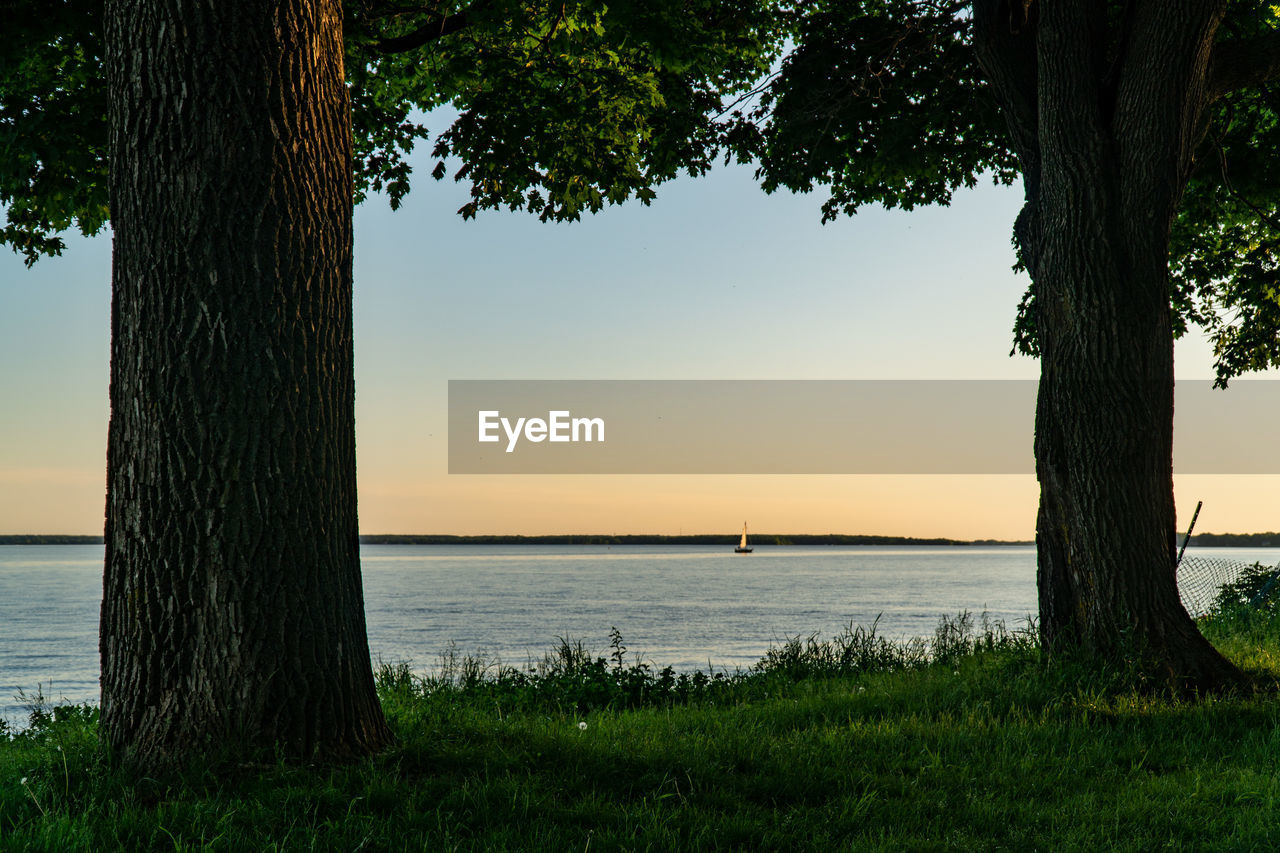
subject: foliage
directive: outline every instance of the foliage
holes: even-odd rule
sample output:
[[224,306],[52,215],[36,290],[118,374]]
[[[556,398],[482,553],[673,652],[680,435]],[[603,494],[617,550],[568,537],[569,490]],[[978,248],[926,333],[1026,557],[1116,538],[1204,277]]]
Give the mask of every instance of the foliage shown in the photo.
[[784,17],[796,45],[751,106],[739,110],[726,136],[739,158],[757,160],[763,187],[769,192],[781,187],[806,193],[821,183],[830,189],[822,208],[824,222],[871,202],[910,210],[919,204],[948,203],[956,188],[975,185],[977,176],[987,171],[1006,184],[1016,177],[1016,164],[1004,141],[1004,124],[973,59],[967,3],[906,0],[825,0],[792,4]]
[[[769,66],[766,8],[749,0],[701,0],[682,3],[590,2],[571,3],[489,2],[472,5],[473,23],[455,37],[435,41],[420,52],[380,56],[365,34],[383,16],[377,3],[347,6],[356,23],[350,54],[355,102],[375,109],[357,114],[358,140],[370,139],[369,115],[385,127],[402,126],[380,120],[377,109],[407,116],[410,109],[429,109],[448,102],[460,111],[456,121],[435,140],[435,178],[446,177],[448,157],[462,161],[453,177],[470,182],[472,200],[459,211],[469,217],[484,208],[524,209],[544,219],[572,219],[633,196],[647,203],[654,196],[651,186],[685,171],[698,175],[710,166],[716,136],[711,117],[720,111],[722,97],[743,89]],[[411,143],[407,129],[393,147],[360,148],[357,171],[375,189],[386,186],[394,206],[407,188],[407,166],[397,152]],[[399,32],[420,22],[396,19],[392,26]],[[415,126],[414,134],[425,138],[425,129]]]
[[1280,613],[1280,568],[1255,563],[1243,570],[1235,580],[1222,586],[1215,597],[1210,612],[1217,618],[1246,616],[1252,613],[1275,614]]
[[[654,185],[685,171],[695,175],[709,168],[717,139],[715,119],[723,98],[745,89],[768,68],[774,46],[771,7],[756,0],[709,0],[549,3],[536,0],[476,0],[466,9],[447,3],[411,7],[379,0],[349,0],[344,4],[346,65],[353,106],[355,198],[384,190],[395,208],[410,189],[411,170],[405,156],[430,135],[417,112],[449,104],[458,112],[452,124],[434,138],[435,178],[444,178],[456,161],[455,179],[470,183],[471,201],[459,211],[466,217],[488,208],[526,209],[544,220],[569,220],[629,198],[651,201]],[[7,32],[0,54],[0,202],[9,218],[0,238],[30,262],[63,249],[59,233],[74,224],[85,234],[97,233],[107,222],[107,82],[103,59],[100,0],[3,0]],[[449,19],[466,24],[406,49],[404,40]]]
[[1189,320],[1207,328],[1214,342],[1218,385],[1225,386],[1231,377],[1280,364],[1280,213],[1277,209],[1280,185],[1271,154],[1280,144],[1280,84],[1272,83],[1235,93],[1217,103],[1171,238],[1171,270],[1175,306],[1185,325]]
[[1029,651],[1034,645],[1029,634],[1013,632],[983,616],[981,632],[975,633],[972,617],[963,612],[954,619],[941,619],[932,642],[918,640],[896,643],[877,634],[875,623],[869,629],[851,624],[828,641],[814,634],[803,640],[797,636],[769,648],[763,658],[747,671],[676,672],[668,666],[658,670],[642,659],[627,663],[627,650],[616,627],[612,631],[609,657],[590,655],[579,641],[561,640],[556,649],[525,669],[504,665],[499,661],[459,655],[452,645],[443,653],[434,675],[415,676],[406,664],[383,664],[378,674],[385,706],[411,705],[421,697],[462,697],[481,700],[506,712],[542,710],[581,715],[600,710],[674,706],[729,700],[759,693],[776,683],[921,669],[935,665],[948,666],[977,653],[1016,649]]
[[[973,185],[982,175],[1007,184],[1019,175],[1012,142],[973,52],[971,4],[957,0],[821,0],[789,3],[783,18],[795,46],[753,101],[736,112],[725,139],[740,158],[756,160],[764,188],[809,192],[821,184],[828,189],[821,213],[824,221],[873,203],[890,207],[949,202],[956,188]],[[1228,93],[1213,104],[1170,242],[1170,297],[1178,335],[1197,325],[1214,339],[1218,385],[1244,372],[1280,364],[1280,298],[1277,282],[1280,219],[1275,206],[1280,184],[1270,156],[1280,143],[1280,84],[1270,83]],[[1219,39],[1239,39],[1276,29],[1279,19],[1270,0],[1233,0]],[[1039,355],[1033,281],[1015,312],[1014,351]],[[1020,247],[1015,237],[1016,269],[1023,269]]]
[[460,697],[479,699],[506,712],[513,710],[545,710],[579,716],[596,710],[662,706],[712,699],[730,687],[735,679],[725,672],[676,673],[670,666],[657,671],[644,661],[625,663],[626,650],[615,628],[610,658],[590,655],[580,641],[563,640],[539,662],[524,669],[469,656],[460,657],[452,646],[442,656],[435,675],[415,677],[407,665],[382,664],[378,676],[385,706],[411,705],[420,697]]
[[0,207],[5,208],[6,221],[0,229],[0,242],[23,254],[29,264],[41,255],[60,254],[65,242],[57,234],[74,226],[86,236],[100,231],[108,219],[106,172],[107,106],[100,27],[102,0],[50,0],[46,2],[0,0],[0,18],[4,19],[5,35],[0,41]]

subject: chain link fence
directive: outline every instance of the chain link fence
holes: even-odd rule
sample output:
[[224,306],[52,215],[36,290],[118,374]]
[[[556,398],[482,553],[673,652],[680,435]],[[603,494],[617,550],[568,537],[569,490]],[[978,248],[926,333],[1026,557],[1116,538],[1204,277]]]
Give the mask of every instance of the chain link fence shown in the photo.
[[[1184,556],[1177,568],[1177,584],[1182,603],[1192,617],[1198,617],[1208,613],[1221,589],[1228,584],[1237,584],[1248,570],[1252,569],[1255,563],[1211,557]],[[1270,588],[1263,588],[1261,595],[1268,593]]]

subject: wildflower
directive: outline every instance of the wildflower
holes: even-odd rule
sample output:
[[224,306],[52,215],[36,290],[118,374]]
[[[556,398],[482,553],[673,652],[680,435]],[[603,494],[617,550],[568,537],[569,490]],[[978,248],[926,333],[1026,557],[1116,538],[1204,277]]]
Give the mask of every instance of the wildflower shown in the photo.
[[28,777],[23,776],[20,780],[20,785],[26,786],[24,785],[26,785],[28,781]]
[[865,686],[858,686],[857,691],[859,693],[865,692]]
[[578,724],[578,728],[585,731],[589,725],[584,721],[580,721]]

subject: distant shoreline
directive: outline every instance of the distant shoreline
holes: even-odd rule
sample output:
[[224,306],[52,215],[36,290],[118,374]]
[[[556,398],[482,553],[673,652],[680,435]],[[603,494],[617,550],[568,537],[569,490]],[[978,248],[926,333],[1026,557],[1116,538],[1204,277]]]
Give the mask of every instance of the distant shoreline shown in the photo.
[[[671,535],[636,534],[624,535],[574,534],[530,536],[516,535],[366,534],[360,536],[360,544],[373,545],[722,545],[735,543],[738,536],[719,534]],[[1035,541],[986,539],[970,540],[846,534],[752,534],[752,544],[764,546],[813,545],[857,546],[954,546],[958,547],[1031,546]],[[1192,536],[1191,545],[1205,547],[1280,547],[1280,532],[1244,534],[1220,534],[1208,533]],[[103,544],[103,536],[51,534],[0,534],[0,545],[82,545]]]
[[[715,545],[736,544],[739,536],[722,534],[665,535],[647,534],[607,535],[598,534],[525,536],[517,535],[480,535],[476,536],[371,534],[360,536],[361,543],[382,545],[409,544],[424,545],[451,544],[503,545],[518,544],[585,545]],[[766,546],[809,545],[922,545],[943,546],[1032,545],[1031,541],[978,540],[969,541],[940,538],[921,538],[867,535],[825,534],[783,534],[751,533],[751,544]]]

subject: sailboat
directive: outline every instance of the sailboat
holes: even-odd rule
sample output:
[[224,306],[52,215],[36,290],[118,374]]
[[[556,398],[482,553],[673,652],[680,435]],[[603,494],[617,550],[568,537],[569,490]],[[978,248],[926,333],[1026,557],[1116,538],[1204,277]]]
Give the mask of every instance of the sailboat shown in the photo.
[[739,545],[735,549],[735,554],[749,554],[754,550],[748,546],[747,526],[745,521]]

